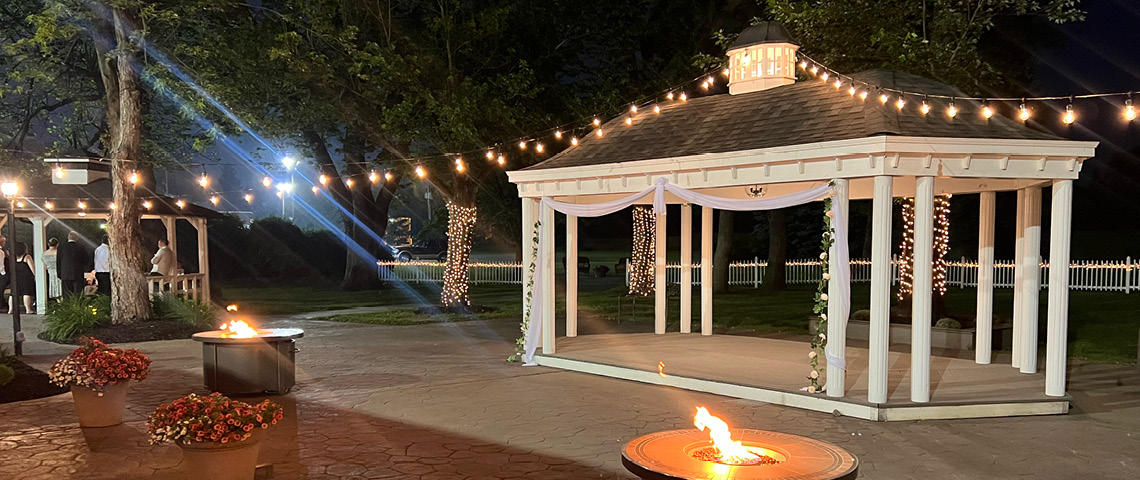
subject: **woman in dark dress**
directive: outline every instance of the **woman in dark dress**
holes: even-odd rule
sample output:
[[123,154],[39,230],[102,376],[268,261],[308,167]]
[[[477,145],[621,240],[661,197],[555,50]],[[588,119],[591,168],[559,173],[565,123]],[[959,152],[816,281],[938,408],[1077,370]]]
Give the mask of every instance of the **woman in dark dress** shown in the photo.
[[9,312],[13,312],[14,304],[13,300],[18,296],[22,296],[25,309],[26,312],[32,312],[32,300],[35,295],[35,268],[34,261],[28,253],[28,247],[26,243],[22,242],[17,242],[15,247],[15,262],[16,288],[13,289],[12,294],[9,298]]

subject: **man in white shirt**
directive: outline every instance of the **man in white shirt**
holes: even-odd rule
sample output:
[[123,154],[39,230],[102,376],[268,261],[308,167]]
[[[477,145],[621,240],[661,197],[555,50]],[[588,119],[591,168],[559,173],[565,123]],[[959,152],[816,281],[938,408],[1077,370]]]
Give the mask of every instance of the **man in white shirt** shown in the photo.
[[94,251],[94,271],[97,284],[97,293],[101,295],[111,295],[111,268],[109,244],[109,238],[105,234],[102,238],[102,244]]
[[156,275],[169,276],[177,275],[177,263],[174,252],[169,248],[167,239],[160,239],[158,242],[158,250],[152,259],[152,263],[153,267],[151,273]]

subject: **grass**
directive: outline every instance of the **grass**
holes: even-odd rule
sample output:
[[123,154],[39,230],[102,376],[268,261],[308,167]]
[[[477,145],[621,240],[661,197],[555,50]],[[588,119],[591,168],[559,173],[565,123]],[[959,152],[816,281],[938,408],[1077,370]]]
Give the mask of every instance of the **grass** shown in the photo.
[[260,315],[291,314],[369,306],[384,306],[408,304],[417,304],[438,299],[438,287],[433,285],[416,285],[406,289],[392,289],[376,291],[351,292],[305,286],[259,286],[238,285],[222,287],[225,301],[239,306],[241,312]]

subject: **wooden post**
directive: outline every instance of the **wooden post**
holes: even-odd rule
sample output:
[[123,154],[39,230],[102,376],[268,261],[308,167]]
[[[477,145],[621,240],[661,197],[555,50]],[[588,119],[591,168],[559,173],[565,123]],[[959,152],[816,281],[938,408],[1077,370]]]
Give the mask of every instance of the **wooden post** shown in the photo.
[[1022,307],[1023,303],[1023,282],[1024,270],[1023,257],[1025,222],[1025,190],[1020,188],[1017,192],[1015,229],[1014,277],[1013,286],[1013,293],[1012,346],[1011,364],[1015,369],[1020,367],[1023,317]]
[[1023,315],[1020,372],[1029,374],[1037,372],[1038,350],[1037,344],[1039,323],[1039,302],[1041,282],[1040,254],[1041,244],[1041,216],[1042,188],[1038,186],[1026,188],[1025,203],[1026,219],[1023,250],[1024,273],[1022,291],[1022,311]]
[[543,263],[537,266],[537,274],[542,275],[541,282],[543,302],[541,306],[542,332],[542,353],[547,354],[555,354],[555,310],[556,300],[555,277],[554,272],[556,263],[555,259],[554,240],[555,229],[554,220],[554,209],[545,205],[540,205],[541,228],[542,232],[540,246]]
[[713,208],[703,205],[701,216],[701,286],[701,335],[712,335],[713,318],[712,276],[713,270]]
[[681,206],[681,255],[680,260],[681,264],[680,273],[680,333],[691,333],[692,311],[692,205],[684,202]]
[[930,369],[931,353],[930,346],[932,306],[933,215],[934,177],[926,176],[916,178],[913,269],[911,364],[911,402],[925,403],[930,401]]
[[197,229],[198,255],[199,271],[202,275],[200,286],[202,290],[201,302],[209,304],[211,300],[210,293],[210,288],[208,242],[207,220],[204,218],[196,218],[195,222]]
[[1070,236],[1072,215],[1071,208],[1073,192],[1073,180],[1055,180],[1053,184],[1050,233],[1050,260],[1047,321],[1047,338],[1045,371],[1046,377],[1046,396],[1065,396],[1065,391],[1067,360],[1067,330],[1069,298],[1069,284]]
[[667,318],[666,262],[666,214],[656,214],[655,229],[655,272],[655,334],[665,334]]
[[[839,301],[831,301],[828,305],[827,340],[826,351],[827,355],[842,362],[844,366],[833,365],[831,361],[826,361],[827,368],[826,392],[828,397],[843,397],[845,393],[845,377],[846,317],[850,312],[840,312]],[[837,236],[828,253],[829,270],[831,274],[828,283],[828,292],[837,296],[842,290],[846,290],[848,306],[850,305],[850,284],[842,285],[838,275],[833,274],[841,268],[849,268],[849,266],[841,264],[837,254],[841,242],[848,242],[845,235],[841,237]],[[845,179],[834,179],[834,195],[831,208],[833,224],[839,219],[849,225],[849,181]]]
[[975,361],[979,364],[990,364],[992,359],[993,307],[994,239],[996,204],[996,192],[981,192],[980,197],[979,219],[977,292],[976,321]]
[[885,403],[887,399],[889,361],[889,328],[892,274],[891,255],[891,228],[893,212],[893,178],[889,176],[877,176],[874,180],[874,192],[872,210],[873,227],[872,231],[871,270],[870,326],[868,352],[868,403]]
[[577,216],[567,215],[566,220],[566,317],[566,337],[577,337],[577,331],[578,271],[578,229]]
[[177,254],[178,250],[177,233],[176,229],[177,221],[177,217],[165,216],[160,217],[160,218],[165,227],[168,244],[168,247],[174,255],[176,259],[179,258]]

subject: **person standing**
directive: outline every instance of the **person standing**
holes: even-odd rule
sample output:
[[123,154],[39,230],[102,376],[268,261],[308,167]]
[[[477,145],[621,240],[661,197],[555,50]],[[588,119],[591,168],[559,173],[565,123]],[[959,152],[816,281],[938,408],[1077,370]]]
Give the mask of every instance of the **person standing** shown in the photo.
[[8,270],[6,246],[6,237],[0,235],[0,299],[2,299],[3,292],[7,289],[10,283],[10,278],[8,274]]
[[94,255],[94,271],[97,284],[97,294],[111,296],[111,266],[110,261],[109,238],[107,235],[103,235],[101,245],[96,248]]
[[26,313],[33,313],[32,306],[32,299],[35,295],[35,264],[28,252],[28,247],[26,243],[22,242],[16,242],[15,247],[15,271],[10,273],[17,278],[16,287],[9,298],[8,308],[10,313],[15,308],[20,308],[15,304],[16,298],[22,297],[24,307]]
[[54,236],[48,240],[48,248],[44,253],[42,260],[42,264],[47,274],[48,299],[52,299],[59,298],[62,294],[61,282],[57,272],[58,252],[59,242]]
[[160,239],[158,242],[158,249],[151,262],[153,266],[151,273],[163,276],[173,276],[177,274],[177,263],[174,252],[169,248],[167,239]]
[[86,282],[84,274],[90,271],[90,259],[87,249],[78,243],[79,237],[78,232],[70,231],[67,237],[67,242],[59,246],[56,269],[57,275],[60,280],[64,294],[82,294]]

